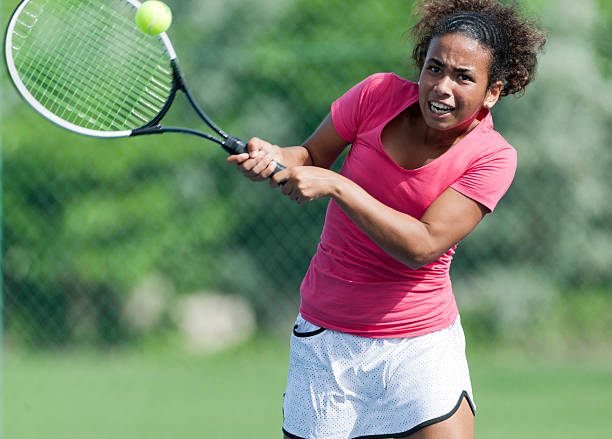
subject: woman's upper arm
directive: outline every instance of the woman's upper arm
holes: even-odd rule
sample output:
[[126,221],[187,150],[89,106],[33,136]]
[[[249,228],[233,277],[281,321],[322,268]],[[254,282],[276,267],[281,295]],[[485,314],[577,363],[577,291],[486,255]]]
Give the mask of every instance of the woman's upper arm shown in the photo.
[[325,168],[329,168],[343,151],[349,143],[345,139],[340,136],[335,127],[330,113],[325,118],[312,135],[304,142],[303,146],[308,150],[312,165]]
[[429,206],[421,218],[421,222],[426,226],[428,232],[429,248],[429,255],[425,255],[423,263],[428,263],[440,257],[443,253],[466,237],[478,224],[488,211],[485,206],[449,187]]

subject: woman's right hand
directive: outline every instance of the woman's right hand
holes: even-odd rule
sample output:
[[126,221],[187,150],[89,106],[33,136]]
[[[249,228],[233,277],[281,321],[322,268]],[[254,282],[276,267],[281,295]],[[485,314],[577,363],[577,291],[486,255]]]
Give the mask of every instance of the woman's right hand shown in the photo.
[[274,173],[277,163],[281,163],[281,148],[261,139],[254,137],[247,144],[247,153],[231,155],[227,158],[227,162],[231,164],[235,164],[238,170],[246,177],[253,181],[260,181],[268,179]]

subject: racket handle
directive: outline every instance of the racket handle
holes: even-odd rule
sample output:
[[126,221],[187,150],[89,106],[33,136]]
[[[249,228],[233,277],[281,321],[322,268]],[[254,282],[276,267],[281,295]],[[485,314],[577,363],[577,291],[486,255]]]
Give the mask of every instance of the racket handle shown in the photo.
[[[223,142],[221,146],[231,155],[246,153],[248,151],[246,142],[238,138],[229,135]],[[287,168],[281,164],[277,163],[276,167],[273,173],[276,173]]]
[[233,155],[245,153],[247,152],[247,143],[238,138],[229,135],[225,139],[221,145],[229,154]]

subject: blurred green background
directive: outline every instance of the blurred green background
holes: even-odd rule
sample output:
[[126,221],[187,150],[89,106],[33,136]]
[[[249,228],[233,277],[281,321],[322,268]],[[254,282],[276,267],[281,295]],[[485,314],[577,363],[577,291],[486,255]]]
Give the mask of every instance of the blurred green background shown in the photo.
[[[317,245],[327,201],[297,207],[266,185],[248,182],[224,162],[225,152],[199,139],[172,134],[121,140],[103,140],[80,137],[48,123],[19,98],[3,72],[2,89],[3,424],[5,438],[170,438],[280,437],[282,395],[288,362],[288,337],[299,302],[298,286]],[[571,438],[612,436],[612,225],[612,36],[612,4],[608,0],[522,0],[526,12],[539,16],[550,38],[535,81],[522,98],[507,97],[494,108],[495,126],[519,151],[519,168],[513,185],[496,210],[459,247],[451,272],[466,334],[478,415],[477,437]],[[412,21],[410,1],[374,0],[207,0],[167,1],[175,16],[169,33],[191,91],[215,121],[238,137],[259,136],[281,145],[301,143],[329,111],[330,103],[356,82],[377,71],[391,71],[413,80],[417,75],[410,61],[411,42],[404,33]],[[169,117],[175,124],[200,127],[187,106],[176,105]],[[2,1],[3,24],[18,2]]]

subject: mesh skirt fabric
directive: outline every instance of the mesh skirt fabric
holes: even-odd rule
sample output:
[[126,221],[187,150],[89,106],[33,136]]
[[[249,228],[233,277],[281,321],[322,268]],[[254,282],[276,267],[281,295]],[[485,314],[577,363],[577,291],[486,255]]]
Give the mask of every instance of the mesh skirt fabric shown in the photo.
[[289,373],[283,406],[284,418],[283,430],[287,436],[295,438],[339,439],[402,436],[449,416],[458,407],[458,403],[465,394],[474,410],[471,385],[465,353],[465,340],[459,317],[451,327],[415,338],[377,339],[361,337],[321,328],[306,321],[298,315],[291,340]]

